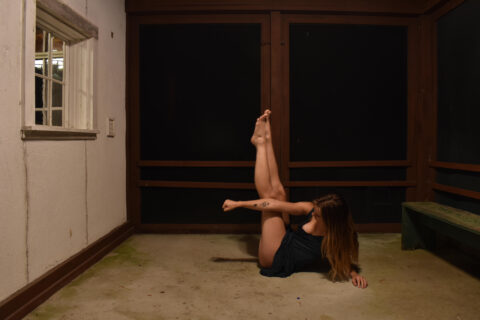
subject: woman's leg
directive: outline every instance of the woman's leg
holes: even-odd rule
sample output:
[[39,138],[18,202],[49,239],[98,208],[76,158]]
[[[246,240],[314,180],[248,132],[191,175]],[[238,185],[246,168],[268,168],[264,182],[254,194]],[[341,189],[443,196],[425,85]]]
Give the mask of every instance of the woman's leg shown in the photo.
[[[267,154],[268,163],[270,175],[270,181],[272,189],[275,195],[275,198],[279,200],[286,201],[286,193],[283,185],[281,182],[278,171],[278,167],[273,147],[271,131],[270,118],[271,110],[267,110],[264,115],[267,115],[266,122],[265,135]],[[288,225],[290,222],[290,218],[288,213],[282,213],[282,217],[284,221],[284,223]]]
[[[263,114],[257,121],[254,134],[252,137],[252,142],[256,147],[257,151],[256,155],[255,172],[255,184],[260,197],[265,198],[277,198],[273,188],[272,189],[268,156],[266,139],[265,135],[266,123],[266,119],[267,115]],[[261,266],[266,267],[271,266],[275,254],[285,234],[285,226],[283,221],[281,212],[267,212],[263,211],[261,221],[262,232],[259,247],[259,261]]]
[[265,131],[266,125],[265,118],[262,114],[262,116],[258,118],[255,125],[255,129],[251,139],[252,144],[256,147],[256,160],[254,172],[254,176],[255,186],[260,198],[269,198],[272,188],[270,180],[270,173],[268,165],[266,143],[265,135]]

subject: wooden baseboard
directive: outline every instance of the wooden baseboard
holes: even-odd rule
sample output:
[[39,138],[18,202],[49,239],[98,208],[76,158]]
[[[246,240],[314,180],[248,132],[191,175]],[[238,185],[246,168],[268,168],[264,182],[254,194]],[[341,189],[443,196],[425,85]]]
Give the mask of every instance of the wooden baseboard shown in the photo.
[[0,319],[9,320],[21,319],[59,290],[103,257],[135,232],[132,224],[128,222],[111,231],[110,233],[101,238],[34,281],[21,289],[5,300],[0,303]]

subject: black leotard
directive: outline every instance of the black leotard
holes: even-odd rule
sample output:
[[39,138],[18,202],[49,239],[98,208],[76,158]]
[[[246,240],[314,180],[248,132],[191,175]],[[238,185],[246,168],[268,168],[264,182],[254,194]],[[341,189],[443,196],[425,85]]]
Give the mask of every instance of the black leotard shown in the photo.
[[287,277],[295,272],[309,270],[312,266],[319,265],[325,266],[326,261],[322,258],[321,247],[323,236],[315,236],[307,233],[303,230],[302,226],[311,220],[313,209],[308,215],[304,222],[300,225],[295,232],[288,228],[280,246],[275,254],[271,268],[261,268],[260,273],[265,276],[274,277]]

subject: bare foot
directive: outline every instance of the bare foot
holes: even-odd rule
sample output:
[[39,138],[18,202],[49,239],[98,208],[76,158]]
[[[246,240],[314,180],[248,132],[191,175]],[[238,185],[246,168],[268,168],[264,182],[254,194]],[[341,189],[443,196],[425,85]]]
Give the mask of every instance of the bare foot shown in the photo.
[[264,114],[266,122],[265,131],[265,139],[267,140],[271,140],[271,130],[270,119],[271,111],[268,109],[267,109]]
[[256,146],[265,142],[265,127],[266,125],[265,116],[263,115],[257,119],[254,132],[251,138],[251,143]]

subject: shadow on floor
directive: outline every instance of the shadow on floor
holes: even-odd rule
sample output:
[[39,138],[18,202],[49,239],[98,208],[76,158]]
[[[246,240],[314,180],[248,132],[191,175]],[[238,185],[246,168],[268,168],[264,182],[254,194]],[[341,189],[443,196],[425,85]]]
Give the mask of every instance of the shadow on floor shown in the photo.
[[213,257],[212,256],[211,261],[216,262],[253,262],[258,263],[258,259],[256,258],[236,258],[218,257]]
[[256,235],[251,235],[247,234],[242,236],[238,239],[240,249],[252,258],[244,258],[216,257],[212,257],[210,261],[217,262],[253,262],[258,264],[258,253],[259,237]]
[[258,253],[259,241],[260,241],[259,236],[255,235],[248,235],[248,234],[239,238],[239,240],[242,251],[245,251],[245,253],[253,257],[258,257]]

